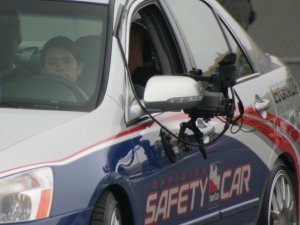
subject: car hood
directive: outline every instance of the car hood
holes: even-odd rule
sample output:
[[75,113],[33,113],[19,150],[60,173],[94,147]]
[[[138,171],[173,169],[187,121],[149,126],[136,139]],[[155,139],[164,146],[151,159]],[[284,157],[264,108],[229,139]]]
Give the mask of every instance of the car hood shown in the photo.
[[43,110],[11,109],[3,108],[0,111],[0,152],[16,144],[26,140],[50,129],[52,129],[63,124],[80,116],[85,113],[79,112],[51,111]]

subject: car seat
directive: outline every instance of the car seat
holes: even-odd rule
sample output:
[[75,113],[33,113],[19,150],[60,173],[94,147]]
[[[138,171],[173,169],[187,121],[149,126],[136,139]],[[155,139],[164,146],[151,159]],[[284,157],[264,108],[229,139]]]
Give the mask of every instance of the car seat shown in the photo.
[[41,51],[39,47],[35,46],[24,46],[22,47],[21,47],[17,50],[15,58],[16,62],[23,68],[32,75],[36,75],[40,74],[40,59]]
[[98,68],[103,68],[98,66],[101,62],[100,58],[101,42],[100,36],[96,35],[87,35],[89,36],[84,36],[77,39],[75,42],[77,46],[78,50],[78,55],[79,59],[83,64],[83,70],[81,75],[78,79],[78,85],[86,92],[88,96],[92,96],[94,94],[96,87],[96,85],[100,77],[99,77],[101,73]]

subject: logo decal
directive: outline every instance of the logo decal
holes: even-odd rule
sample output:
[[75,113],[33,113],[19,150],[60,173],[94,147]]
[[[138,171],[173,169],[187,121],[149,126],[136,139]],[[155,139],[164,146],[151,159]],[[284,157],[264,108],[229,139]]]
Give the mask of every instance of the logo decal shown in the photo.
[[220,172],[221,168],[221,164],[220,162],[217,162],[210,164],[209,169],[209,203],[210,208],[217,206],[219,202],[220,198],[220,183],[221,177]]
[[199,173],[199,167],[194,172],[188,171],[182,172],[179,179],[178,174],[176,175],[152,181],[151,190],[146,197],[145,217],[144,224],[147,225],[151,225],[159,223],[163,221],[170,221],[172,218],[184,216],[188,214],[198,212],[203,212],[202,209],[207,208],[217,207],[221,201],[229,201],[234,198],[246,194],[250,192],[251,164],[243,164],[233,168],[228,168],[224,170],[221,170],[221,162],[216,162],[209,164],[209,174],[205,172],[207,171],[206,168],[202,168],[202,173]]

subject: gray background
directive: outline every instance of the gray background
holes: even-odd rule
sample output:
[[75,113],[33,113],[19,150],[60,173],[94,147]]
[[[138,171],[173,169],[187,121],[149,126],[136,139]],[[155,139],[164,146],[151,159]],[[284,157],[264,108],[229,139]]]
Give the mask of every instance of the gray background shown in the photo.
[[278,56],[286,62],[290,68],[294,76],[300,85],[300,0],[252,0],[254,9],[257,15],[256,21],[249,27],[248,32],[250,35],[264,51]]

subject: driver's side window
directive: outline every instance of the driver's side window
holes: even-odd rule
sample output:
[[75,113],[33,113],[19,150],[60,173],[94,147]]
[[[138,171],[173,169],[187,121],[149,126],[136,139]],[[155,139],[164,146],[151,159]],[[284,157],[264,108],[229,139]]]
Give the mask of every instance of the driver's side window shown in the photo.
[[129,35],[129,44],[128,65],[131,75],[132,82],[134,83],[136,93],[138,94],[139,98],[143,98],[143,91],[148,81],[152,76],[157,75],[183,73],[182,69],[178,69],[180,63],[175,63],[178,57],[178,53],[174,53],[175,49],[174,44],[170,38],[170,31],[165,20],[157,6],[151,5],[143,8],[134,14],[131,21]]
[[159,62],[157,53],[150,35],[149,34],[149,30],[140,14],[136,14],[135,19],[131,23],[130,29],[129,46],[129,56],[128,65],[131,73],[131,77],[134,84],[136,88],[136,91],[141,89],[145,87],[148,80],[154,75],[161,74],[162,72],[160,66],[160,62]]

